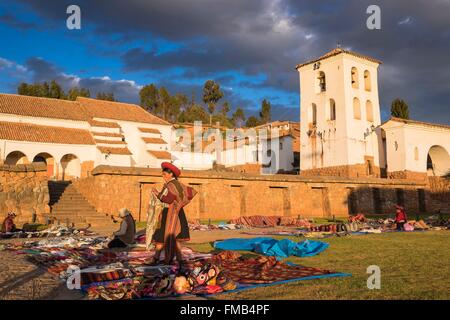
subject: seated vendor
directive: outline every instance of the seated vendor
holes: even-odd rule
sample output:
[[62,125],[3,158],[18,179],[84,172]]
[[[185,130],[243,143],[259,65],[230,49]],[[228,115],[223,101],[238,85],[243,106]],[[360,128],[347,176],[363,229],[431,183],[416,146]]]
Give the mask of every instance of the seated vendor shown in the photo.
[[16,226],[14,222],[16,215],[14,212],[9,212],[3,222],[1,228],[1,232],[3,233],[20,232],[21,230],[16,228]]
[[395,221],[397,228],[397,230],[404,230],[404,225],[407,221],[407,217],[405,212],[405,208],[399,205],[396,205],[396,212]]
[[113,233],[113,238],[108,244],[108,248],[124,248],[130,245],[135,243],[136,230],[135,221],[131,214],[127,209],[124,208],[119,211],[119,216],[122,220],[119,230]]

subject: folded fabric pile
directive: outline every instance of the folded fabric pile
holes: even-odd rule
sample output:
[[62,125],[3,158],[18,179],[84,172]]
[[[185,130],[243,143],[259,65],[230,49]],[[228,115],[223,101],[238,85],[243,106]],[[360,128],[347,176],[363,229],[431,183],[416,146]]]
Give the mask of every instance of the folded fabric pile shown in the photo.
[[267,227],[283,226],[302,227],[307,227],[311,226],[311,222],[306,219],[300,219],[291,217],[275,216],[264,216],[257,215],[253,216],[246,216],[237,218],[230,221],[231,224],[241,225],[247,227],[260,227],[258,228]]
[[94,233],[86,229],[78,229],[64,225],[54,225],[44,230],[36,231],[25,231],[4,233],[0,233],[0,239],[5,239],[26,238],[38,238],[59,237],[73,235],[93,235]]
[[243,227],[244,226],[232,223],[227,224],[223,223],[219,223],[218,225],[212,224],[201,224],[199,220],[190,220],[189,222],[188,220],[189,229],[192,231],[196,230],[199,231],[220,230],[231,230],[242,229]]

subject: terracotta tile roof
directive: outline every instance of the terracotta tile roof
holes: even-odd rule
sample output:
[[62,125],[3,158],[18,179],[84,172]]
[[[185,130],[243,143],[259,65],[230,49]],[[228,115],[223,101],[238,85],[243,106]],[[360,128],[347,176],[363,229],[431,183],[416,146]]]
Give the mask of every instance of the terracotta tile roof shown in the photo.
[[122,141],[111,140],[107,140],[95,139],[96,144],[121,144],[126,145],[126,142]]
[[91,126],[98,127],[115,128],[120,128],[120,127],[117,123],[113,122],[107,122],[94,120],[90,120],[88,121]]
[[109,154],[124,155],[131,155],[131,152],[125,147],[126,148],[121,148],[107,147],[97,146],[97,150],[98,149],[104,154],[111,153]]
[[92,132],[93,137],[94,136],[98,136],[115,137],[121,137],[122,139],[123,135],[121,134],[116,133],[102,132]]
[[89,120],[89,116],[84,111],[77,102],[64,100],[46,98],[25,96],[10,94],[0,94],[0,113],[20,115],[22,116],[39,117],[63,119],[81,121],[85,121]]
[[296,69],[297,69],[306,65],[308,65],[340,54],[343,53],[351,55],[360,58],[373,62],[380,64],[382,64],[382,61],[376,59],[371,57],[367,56],[351,51],[340,48],[336,48],[318,58],[313,60],[308,61],[304,63],[296,65]]
[[398,118],[394,117],[391,117],[391,118],[382,124],[382,126],[391,121],[404,123],[407,124],[413,124],[431,127],[437,127],[446,129],[450,129],[450,126],[448,125],[434,123],[419,121],[415,120]]
[[170,125],[168,122],[149,113],[139,106],[137,105],[125,103],[100,100],[82,97],[78,97],[77,100],[84,108],[85,112],[93,118],[111,119],[153,124]]
[[166,144],[168,143],[164,140],[160,138],[143,137],[142,139],[143,139],[145,143],[158,144]]
[[148,150],[148,153],[154,156],[158,159],[171,159],[171,154],[169,152],[165,151],[158,151]]
[[69,144],[95,145],[94,140],[89,131],[85,130],[68,128],[49,126],[43,126],[26,123],[0,122],[0,139],[8,140],[38,142],[48,143]]
[[162,133],[157,129],[151,128],[144,128],[140,127],[138,128],[141,132],[145,133],[149,133],[160,134]]

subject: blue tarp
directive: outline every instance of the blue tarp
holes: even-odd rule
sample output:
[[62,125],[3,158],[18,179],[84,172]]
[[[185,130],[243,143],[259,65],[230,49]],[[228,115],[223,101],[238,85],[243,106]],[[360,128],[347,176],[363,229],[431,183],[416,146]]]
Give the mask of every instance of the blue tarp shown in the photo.
[[324,242],[309,240],[305,240],[297,243],[287,239],[278,240],[271,238],[261,237],[246,239],[238,238],[229,239],[221,241],[216,241],[214,245],[215,248],[225,250],[251,251],[268,256],[274,256],[284,258],[291,256],[303,257],[307,257],[316,255],[328,248],[329,244]]

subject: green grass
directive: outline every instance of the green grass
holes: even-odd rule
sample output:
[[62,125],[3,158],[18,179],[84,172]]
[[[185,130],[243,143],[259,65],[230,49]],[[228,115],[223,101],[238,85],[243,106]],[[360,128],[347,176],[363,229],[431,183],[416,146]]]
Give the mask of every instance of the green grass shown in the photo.
[[[450,299],[450,231],[429,231],[427,232],[399,233],[391,233],[323,239],[330,244],[329,248],[318,256],[306,258],[291,258],[287,260],[306,266],[317,267],[339,272],[352,273],[351,277],[321,279],[301,281],[293,283],[253,289],[237,293],[223,294],[216,297],[220,299]],[[381,290],[368,290],[367,285],[367,279],[369,275],[366,271],[369,265],[378,265],[381,269]],[[188,245],[193,249],[203,252],[209,252],[214,249],[210,243]],[[298,238],[290,237],[290,239],[298,241]]]

